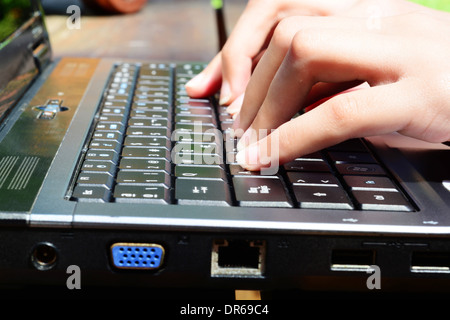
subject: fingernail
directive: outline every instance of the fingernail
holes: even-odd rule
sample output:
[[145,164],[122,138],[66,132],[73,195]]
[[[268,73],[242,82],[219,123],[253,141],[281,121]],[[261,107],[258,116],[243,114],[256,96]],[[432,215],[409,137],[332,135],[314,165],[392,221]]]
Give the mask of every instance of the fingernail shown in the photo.
[[[241,151],[253,142],[255,142],[255,140],[252,141],[251,139],[252,129],[250,128],[246,130],[242,135],[236,146],[237,150],[240,151]],[[240,129],[235,129],[236,131]]]
[[231,138],[240,138],[243,136],[244,132],[244,130],[240,128],[240,113],[238,113],[234,116],[233,117],[234,121],[230,131],[229,129],[229,131]]
[[235,114],[232,117],[233,121],[232,128],[234,129],[238,129],[240,126],[240,114],[239,112]]
[[188,87],[196,87],[201,85],[204,78],[204,74],[202,73],[200,73],[186,83],[185,86]]
[[240,111],[240,109],[241,109],[244,97],[244,94],[242,94],[232,102],[226,110],[228,113],[233,115]]
[[245,138],[245,132],[241,137],[239,141],[238,141],[236,145],[236,149],[239,151],[242,151],[245,147],[246,146],[244,142]]
[[230,103],[231,97],[231,91],[229,83],[226,81],[225,80],[222,84],[219,103],[221,105],[226,105]]
[[242,167],[250,170],[254,169],[258,167],[259,159],[259,148],[257,143],[255,143],[242,150],[237,153],[236,158],[237,163]]

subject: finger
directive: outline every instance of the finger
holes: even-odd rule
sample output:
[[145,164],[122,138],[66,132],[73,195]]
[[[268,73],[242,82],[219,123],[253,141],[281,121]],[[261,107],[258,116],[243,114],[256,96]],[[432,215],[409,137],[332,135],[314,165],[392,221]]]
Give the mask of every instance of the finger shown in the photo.
[[324,102],[324,100],[327,100],[335,95],[346,92],[348,90],[358,89],[363,88],[369,87],[367,84],[357,80],[357,81],[344,82],[340,83],[329,83],[319,82],[313,86],[305,99],[305,104],[300,108],[308,111]]
[[[345,19],[333,17],[291,17],[280,22],[275,31],[272,39],[267,50],[254,72],[245,92],[245,96],[240,116],[241,120],[239,129],[246,130],[254,120],[260,108],[263,104],[272,82],[291,47],[292,42],[296,34],[306,28],[311,29],[316,28],[319,30],[323,28],[333,28],[345,32],[359,28],[363,21],[355,19]],[[277,96],[286,95],[284,87],[278,87],[279,90],[274,94]],[[298,80],[296,79],[291,85],[298,87]],[[289,115],[283,110],[282,112],[287,116]],[[238,129],[237,124],[233,128]],[[297,106],[298,110],[301,107]]]
[[412,119],[411,112],[407,112],[411,107],[419,109],[422,102],[415,97],[411,97],[409,87],[402,82],[353,91],[336,96],[330,99],[316,108],[278,127],[270,135],[251,144],[239,152],[236,158],[245,169],[252,170],[259,170],[271,164],[282,164],[302,155],[311,153],[339,143],[348,139],[382,134],[399,131],[407,127]]
[[234,100],[229,106],[226,110],[227,112],[233,116],[236,116],[239,112],[242,106],[243,98],[244,98],[244,94],[242,94]]
[[[259,109],[251,124],[251,128],[257,131],[261,129],[274,129],[283,123],[290,120],[295,113],[304,105],[307,96],[313,86],[319,82],[337,83],[355,81],[366,81],[372,85],[397,81],[402,73],[401,62],[396,58],[404,49],[397,42],[389,41],[383,36],[367,33],[336,30],[330,29],[314,29],[304,29],[297,33],[287,54],[271,83],[264,101]],[[241,111],[240,124],[248,119],[243,119],[244,108],[248,106],[244,104]]]
[[198,98],[203,97],[210,96],[216,93],[219,89],[221,84],[222,78],[222,71],[221,55],[217,54],[211,61],[204,70],[188,82],[185,86],[188,95],[194,98]]
[[273,28],[277,22],[276,12],[277,10],[273,1],[254,1],[249,3],[238,21],[222,51],[222,66],[223,80],[221,89],[220,104],[227,105],[243,93],[251,76],[253,64],[253,60],[263,48]]

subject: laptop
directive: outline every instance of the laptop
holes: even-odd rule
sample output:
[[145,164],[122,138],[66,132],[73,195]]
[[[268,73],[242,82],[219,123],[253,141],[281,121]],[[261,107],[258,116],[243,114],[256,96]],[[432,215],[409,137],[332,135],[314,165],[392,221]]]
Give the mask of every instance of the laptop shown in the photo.
[[367,292],[371,291],[395,292],[409,290],[417,292],[449,291],[450,284],[450,147],[444,144],[429,144],[396,134],[353,139],[284,164],[273,174],[245,171],[235,162],[236,142],[228,134],[233,120],[215,98],[191,99],[184,90],[184,84],[204,67],[203,62],[140,61],[71,57],[52,60],[51,47],[39,1],[0,1],[0,204],[0,286],[66,286],[71,275],[80,274],[81,286],[131,287],[148,289],[171,288],[234,289]]

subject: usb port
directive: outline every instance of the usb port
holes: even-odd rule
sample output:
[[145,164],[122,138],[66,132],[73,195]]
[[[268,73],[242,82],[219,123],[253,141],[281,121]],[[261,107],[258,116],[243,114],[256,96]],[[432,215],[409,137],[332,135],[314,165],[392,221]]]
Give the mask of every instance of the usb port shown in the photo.
[[450,252],[413,252],[411,260],[411,271],[417,273],[450,273]]
[[362,272],[366,272],[372,268],[371,266],[375,264],[375,252],[371,250],[333,250],[331,257],[331,271],[345,271]]

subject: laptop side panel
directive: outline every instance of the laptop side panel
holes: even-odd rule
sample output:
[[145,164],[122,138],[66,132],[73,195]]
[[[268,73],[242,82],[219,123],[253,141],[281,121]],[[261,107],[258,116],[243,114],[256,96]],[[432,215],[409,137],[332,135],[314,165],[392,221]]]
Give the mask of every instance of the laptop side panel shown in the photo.
[[[59,150],[44,182],[40,193],[31,212],[30,221],[30,226],[61,226],[68,227],[72,226],[73,212],[76,203],[71,201],[65,200],[66,193],[68,192],[74,171],[78,164],[79,157],[86,141],[86,137],[89,133],[91,124],[103,95],[104,89],[112,64],[103,60],[101,61],[94,59],[63,59],[60,63],[76,64],[77,66],[72,69],[72,73],[77,74],[76,68],[85,69],[86,73],[80,76],[79,82],[70,81],[61,84],[60,88],[73,102],[77,109],[72,122],[66,133]],[[78,92],[73,96],[74,91]]]
[[[26,213],[30,211],[45,179],[52,163],[64,138],[97,65],[98,61],[94,59],[64,59],[59,61],[54,69],[30,101],[21,105],[21,113],[0,142],[0,213]],[[0,218],[8,220],[9,214],[0,214]]]

